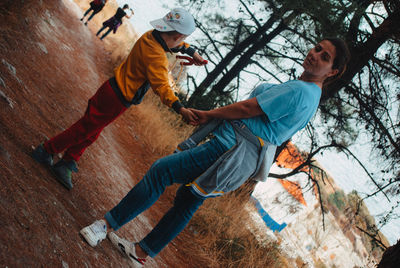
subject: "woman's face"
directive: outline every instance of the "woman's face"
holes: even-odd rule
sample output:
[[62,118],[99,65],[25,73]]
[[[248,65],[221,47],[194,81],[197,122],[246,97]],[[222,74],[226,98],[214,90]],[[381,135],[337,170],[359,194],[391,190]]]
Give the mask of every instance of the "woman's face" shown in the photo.
[[336,56],[336,49],[332,43],[327,40],[323,40],[310,50],[303,63],[304,71],[310,75],[315,77],[322,78],[322,81],[329,77],[337,74],[338,70],[336,69],[332,69],[333,63]]

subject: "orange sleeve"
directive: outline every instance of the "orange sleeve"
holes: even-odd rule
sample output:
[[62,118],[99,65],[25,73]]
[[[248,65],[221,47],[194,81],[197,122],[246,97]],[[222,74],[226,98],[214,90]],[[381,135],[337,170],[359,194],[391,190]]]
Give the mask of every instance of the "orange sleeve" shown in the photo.
[[179,100],[173,91],[170,85],[168,75],[168,61],[165,55],[162,56],[158,55],[149,55],[149,58],[145,61],[150,63],[147,67],[147,77],[149,81],[150,85],[153,90],[160,98],[162,102],[169,107],[172,107],[173,103]]

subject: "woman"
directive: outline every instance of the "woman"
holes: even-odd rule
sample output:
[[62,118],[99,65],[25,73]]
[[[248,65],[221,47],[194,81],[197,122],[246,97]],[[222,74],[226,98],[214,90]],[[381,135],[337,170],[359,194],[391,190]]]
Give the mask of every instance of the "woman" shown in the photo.
[[86,10],[86,11],[83,16],[80,20],[81,20],[82,22],[86,15],[87,15],[91,12],[89,11],[93,11],[89,18],[87,20],[84,24],[87,25],[88,21],[90,21],[94,16],[95,15],[101,11],[105,5],[107,1],[108,0],[95,0],[90,2],[90,8]]
[[213,130],[214,138],[203,144],[160,159],[155,162],[141,181],[111,210],[104,217],[79,231],[92,247],[105,238],[109,229],[117,230],[152,205],[164,191],[165,187],[177,183],[183,184],[177,192],[173,207],[168,211],[152,231],[138,243],[132,243],[120,238],[114,232],[109,232],[108,236],[112,243],[136,264],[144,264],[147,256],[154,257],[177,235],[183,230],[195,212],[207,197],[220,195],[237,188],[248,178],[255,176],[263,161],[270,162],[273,157],[275,147],[287,140],[306,125],[315,113],[318,106],[322,90],[325,84],[339,78],[344,72],[350,56],[346,45],[341,39],[331,38],[322,41],[310,50],[303,63],[304,71],[298,79],[278,85],[262,84],[253,91],[249,99],[220,108],[209,111],[192,110],[197,116],[195,124],[204,124],[213,119],[225,120]]
[[129,9],[129,5],[125,4],[122,9],[119,7],[116,12],[114,16],[104,22],[102,27],[96,34],[97,37],[104,29],[108,27],[108,31],[103,34],[100,38],[100,40],[103,40],[112,30],[114,34],[115,34],[118,28],[122,23],[122,19],[125,17],[129,19],[134,13],[132,9],[130,9],[131,13],[131,15],[126,15],[128,14],[124,11],[128,9]]

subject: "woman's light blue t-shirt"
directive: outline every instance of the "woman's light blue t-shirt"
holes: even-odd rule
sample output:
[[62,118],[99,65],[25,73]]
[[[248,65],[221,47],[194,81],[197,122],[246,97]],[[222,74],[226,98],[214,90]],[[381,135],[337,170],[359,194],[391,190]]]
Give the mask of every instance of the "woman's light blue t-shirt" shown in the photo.
[[[250,95],[249,99],[255,97],[258,103],[265,115],[258,116],[241,120],[254,134],[262,139],[278,146],[290,138],[299,130],[305,127],[315,113],[318,107],[321,95],[321,89],[314,83],[306,82],[298,80],[292,80],[281,84],[262,84],[256,87]],[[214,131],[214,134],[223,145],[230,149],[236,143],[235,132],[229,122],[224,122],[221,126]]]

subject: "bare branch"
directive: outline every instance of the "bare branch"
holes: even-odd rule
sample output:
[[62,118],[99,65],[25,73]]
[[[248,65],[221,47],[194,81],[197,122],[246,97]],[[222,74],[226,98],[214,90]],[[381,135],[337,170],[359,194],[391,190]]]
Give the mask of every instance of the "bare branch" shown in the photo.
[[364,230],[358,226],[355,227],[367,235],[371,238],[373,239],[373,241],[377,242],[380,247],[384,250],[387,248],[382,242],[381,240],[376,239],[376,235],[373,235]]

